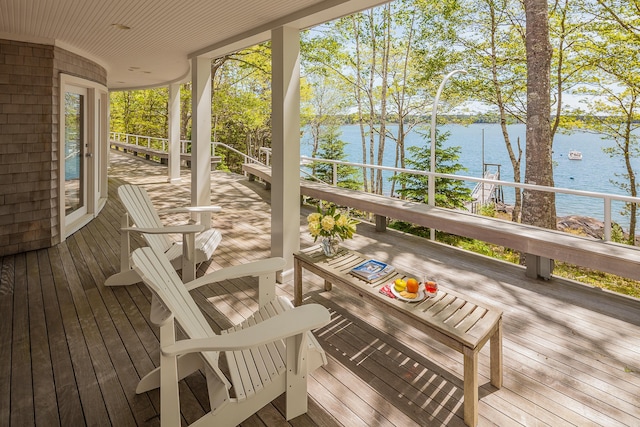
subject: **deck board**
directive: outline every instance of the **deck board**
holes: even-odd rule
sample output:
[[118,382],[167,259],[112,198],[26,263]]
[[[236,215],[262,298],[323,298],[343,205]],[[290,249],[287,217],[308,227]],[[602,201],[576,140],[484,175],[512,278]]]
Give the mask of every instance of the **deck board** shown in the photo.
[[59,406],[59,417],[60,425],[72,425],[84,422],[81,403],[70,352],[67,342],[68,339],[73,339],[72,328],[64,326],[65,315],[70,323],[74,320],[75,314],[72,310],[67,313],[65,293],[58,295],[56,283],[56,268],[53,264],[57,258],[51,256],[54,249],[38,251],[41,268],[41,273],[50,279],[43,283],[43,293],[47,302],[45,309],[47,321],[47,332],[50,345],[50,354],[55,382],[55,393]]
[[[106,288],[103,280],[119,270],[119,226],[123,209],[117,198],[117,186],[126,181],[144,186],[158,207],[189,203],[188,170],[183,170],[183,185],[167,185],[166,168],[114,153],[110,168],[109,201],[97,219],[54,248],[0,257],[0,426],[98,425],[139,426],[159,425],[159,391],[135,395],[138,380],[159,363],[158,330],[149,320],[150,294],[143,285]],[[563,279],[542,281],[526,278],[522,268],[393,231],[378,233],[373,225],[360,224],[355,238],[343,244],[351,249],[411,271],[432,277],[456,291],[503,310],[504,386],[499,390],[489,384],[489,350],[485,347],[479,354],[479,426],[544,425],[640,425],[640,302]],[[305,271],[304,303],[319,302],[332,312],[332,322],[315,332],[330,361],[309,378],[309,409],[306,415],[285,421],[283,395],[245,421],[242,426],[462,426],[463,357],[409,325],[389,317],[337,287],[326,293],[321,279]],[[212,203],[223,205],[223,211],[213,216],[213,224],[222,231],[223,239],[212,261],[201,264],[198,273],[270,256],[270,193],[260,184],[236,175],[213,172]],[[244,318],[257,307],[257,278],[229,280],[191,291],[214,330],[224,329]],[[209,409],[204,377],[197,372],[181,383],[183,423],[192,422]],[[300,223],[302,248],[314,244],[306,231],[307,210],[303,210]],[[293,299],[292,282],[278,285],[277,293]],[[180,222],[180,216],[162,216],[170,222]],[[144,244],[136,236],[131,246]]]
[[0,263],[0,326],[0,358],[0,425],[10,425],[11,391],[11,372],[12,368],[11,357],[12,353],[13,309],[14,260],[15,256],[6,256]]
[[26,264],[26,254],[20,254],[15,257],[15,271],[13,322],[12,353],[11,357],[12,363],[11,380],[23,385],[14,393],[11,389],[11,423],[17,425],[30,425],[34,423],[34,409],[30,350],[30,333],[28,313],[28,294]]
[[27,252],[27,283],[29,303],[30,353],[32,368],[34,413],[36,425],[50,419],[54,420],[51,425],[56,425],[58,410],[55,394],[48,336],[48,324],[45,317],[45,300],[43,296],[43,288],[46,287],[45,281],[50,280],[50,274],[40,270],[37,251]]

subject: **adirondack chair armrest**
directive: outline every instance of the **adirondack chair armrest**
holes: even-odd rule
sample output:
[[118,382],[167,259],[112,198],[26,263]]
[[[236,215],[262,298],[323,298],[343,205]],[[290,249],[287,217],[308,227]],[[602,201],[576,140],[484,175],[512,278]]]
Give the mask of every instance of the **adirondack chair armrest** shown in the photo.
[[221,212],[222,208],[219,206],[184,206],[186,207],[181,207],[159,210],[157,211],[160,213],[194,213],[215,212],[213,213]]
[[199,233],[205,230],[205,226],[198,224],[191,224],[187,225],[172,226],[159,228],[147,228],[131,227],[121,228],[122,231],[129,232],[135,232],[147,234],[192,234]]
[[242,277],[254,277],[282,270],[286,264],[285,258],[276,257],[256,261],[245,264],[222,268],[222,269],[209,273],[197,279],[185,284],[186,289],[190,291],[204,285],[219,282],[225,280]]
[[252,348],[285,338],[302,334],[313,329],[326,325],[330,320],[330,314],[328,310],[319,304],[306,304],[292,309],[242,330],[206,338],[183,340],[160,349],[163,355],[172,357],[195,352],[218,351],[233,351],[244,350]]

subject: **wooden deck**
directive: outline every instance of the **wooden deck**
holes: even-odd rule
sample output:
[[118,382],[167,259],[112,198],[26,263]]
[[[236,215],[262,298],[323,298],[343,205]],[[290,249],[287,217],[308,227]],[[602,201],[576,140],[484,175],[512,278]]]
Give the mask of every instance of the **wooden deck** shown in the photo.
[[[110,200],[99,217],[57,247],[0,258],[0,426],[158,425],[159,392],[135,395],[138,379],[158,364],[158,330],[148,322],[149,292],[141,284],[119,288],[104,288],[104,279],[118,270],[120,205],[114,191],[122,181],[144,185],[158,206],[190,201],[187,170],[183,186],[166,184],[166,168],[113,153],[110,174]],[[461,293],[504,310],[504,385],[499,391],[490,385],[488,347],[480,353],[480,425],[640,426],[640,302],[565,280],[538,281],[526,278],[521,268],[395,232],[376,233],[373,226],[360,224],[357,236],[344,244],[357,251],[419,273],[423,271]],[[282,415],[284,402],[282,397],[247,420],[242,426],[462,426],[462,360],[457,352],[349,297],[337,287],[326,293],[320,278],[305,274],[305,300],[318,302],[331,309],[333,322],[315,333],[329,356],[329,365],[314,372],[309,381],[309,413],[287,423]],[[222,230],[224,238],[212,262],[202,265],[199,272],[270,256],[269,194],[263,186],[236,175],[213,172],[212,201],[223,206],[223,212],[213,218],[214,225]],[[240,320],[258,304],[255,279],[229,281],[192,292],[218,330]],[[209,408],[203,376],[194,374],[182,383],[184,422],[192,422]],[[279,286],[279,293],[293,298],[292,282]],[[312,245],[301,217],[302,247]]]

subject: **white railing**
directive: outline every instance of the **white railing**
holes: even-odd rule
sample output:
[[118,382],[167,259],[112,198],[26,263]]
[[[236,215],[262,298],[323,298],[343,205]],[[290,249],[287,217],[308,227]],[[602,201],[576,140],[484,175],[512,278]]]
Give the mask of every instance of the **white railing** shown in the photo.
[[[301,156],[301,168],[305,167],[314,162],[331,164],[333,168],[332,185],[336,185],[338,181],[338,165],[345,165],[360,168],[394,172],[411,173],[417,175],[422,175],[430,177],[443,178],[487,184],[498,186],[508,187],[562,194],[599,199],[603,201],[604,235],[604,241],[610,241],[612,236],[612,202],[633,203],[640,204],[640,198],[627,196],[556,187],[552,187],[498,180],[494,180],[460,175],[433,173],[426,171],[358,163]],[[158,141],[165,152],[169,139],[111,132],[111,136],[113,140],[139,145],[141,141],[149,149],[152,141]],[[260,153],[265,155],[266,159],[264,163],[241,152],[225,144],[217,142],[212,142],[212,150],[217,146],[222,146],[234,152],[243,157],[245,161],[270,165],[271,148],[260,148]],[[187,146],[192,142],[187,140],[181,140],[181,152],[186,152]],[[303,169],[303,173],[307,174]]]
[[417,175],[422,175],[430,177],[443,178],[487,184],[498,186],[508,187],[547,192],[594,198],[602,200],[604,207],[604,241],[610,241],[612,236],[612,202],[617,201],[625,203],[640,203],[640,197],[636,197],[570,189],[558,187],[553,187],[488,179],[459,175],[436,173],[425,171],[367,164],[349,162],[333,160],[313,158],[301,155],[301,159],[307,161],[323,163],[328,163],[333,165],[333,179],[332,186],[338,182],[337,165],[346,165],[361,168],[395,172],[409,173]]
[[[120,142],[148,148],[155,148],[168,153],[169,142],[169,138],[162,138],[116,132],[110,132],[110,139],[117,142]],[[220,146],[243,157],[246,162],[263,163],[248,155],[224,143],[212,141],[211,154],[214,155],[216,147]],[[180,154],[190,153],[191,140],[190,140],[180,140]]]
[[122,133],[116,132],[110,132],[110,139],[117,142],[125,143],[134,145],[141,146],[148,148],[155,148],[157,147],[152,147],[152,143],[157,143],[154,145],[159,145],[162,151],[168,151],[168,139],[164,138],[160,138],[141,135],[129,134]]
[[254,163],[265,164],[258,160],[226,144],[218,142],[212,142],[214,149],[219,146],[221,146],[228,150],[233,152],[243,157],[244,161],[250,163]]

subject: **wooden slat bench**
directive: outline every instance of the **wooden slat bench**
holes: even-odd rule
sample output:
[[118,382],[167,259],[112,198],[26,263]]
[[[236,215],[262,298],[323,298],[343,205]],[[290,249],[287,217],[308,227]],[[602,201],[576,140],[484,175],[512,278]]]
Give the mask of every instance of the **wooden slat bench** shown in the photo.
[[158,158],[161,164],[167,164],[168,158],[168,152],[143,146],[116,141],[111,140],[110,143],[111,148],[126,153],[130,153],[136,156],[142,155],[148,160],[153,160],[153,158]]
[[260,164],[254,163],[245,163],[242,167],[243,171],[247,174],[250,181],[255,181],[255,178],[258,178],[264,182],[267,190],[270,190],[271,186],[271,169],[268,167]]
[[[168,164],[169,153],[161,150],[138,145],[111,140],[110,145],[111,148],[117,151],[121,151],[125,153],[130,153],[135,156],[144,156],[145,160],[157,161],[161,164],[165,165]],[[180,153],[180,160],[188,167],[190,167],[191,159],[191,153]],[[212,166],[219,164],[221,161],[221,156],[212,156],[211,159]]]
[[[426,204],[332,186],[301,179],[300,186],[301,195],[332,202],[340,206],[345,206],[376,214],[376,230],[383,231],[386,225],[386,219],[390,218],[510,248],[526,254],[527,268],[526,276],[550,279],[553,268],[553,260],[558,260],[633,279],[640,280],[640,247],[619,244],[494,218],[481,216],[461,211],[430,206]],[[243,169],[247,174],[257,176],[266,182],[271,180],[271,172],[269,167],[258,164],[244,164]]]
[[294,254],[294,305],[299,306],[302,302],[302,268],[312,272],[325,280],[325,290],[330,290],[333,283],[358,296],[363,300],[372,304],[384,312],[399,319],[404,323],[420,330],[436,340],[461,353],[464,359],[464,420],[467,425],[474,426],[478,423],[478,354],[486,342],[490,340],[490,380],[492,385],[498,388],[502,387],[502,311],[479,304],[453,291],[440,286],[437,295],[417,303],[405,302],[390,298],[380,293],[380,288],[398,278],[405,278],[409,275],[398,270],[371,283],[358,278],[349,273],[351,269],[367,259],[364,255],[343,248],[335,257],[327,258],[318,245]]

